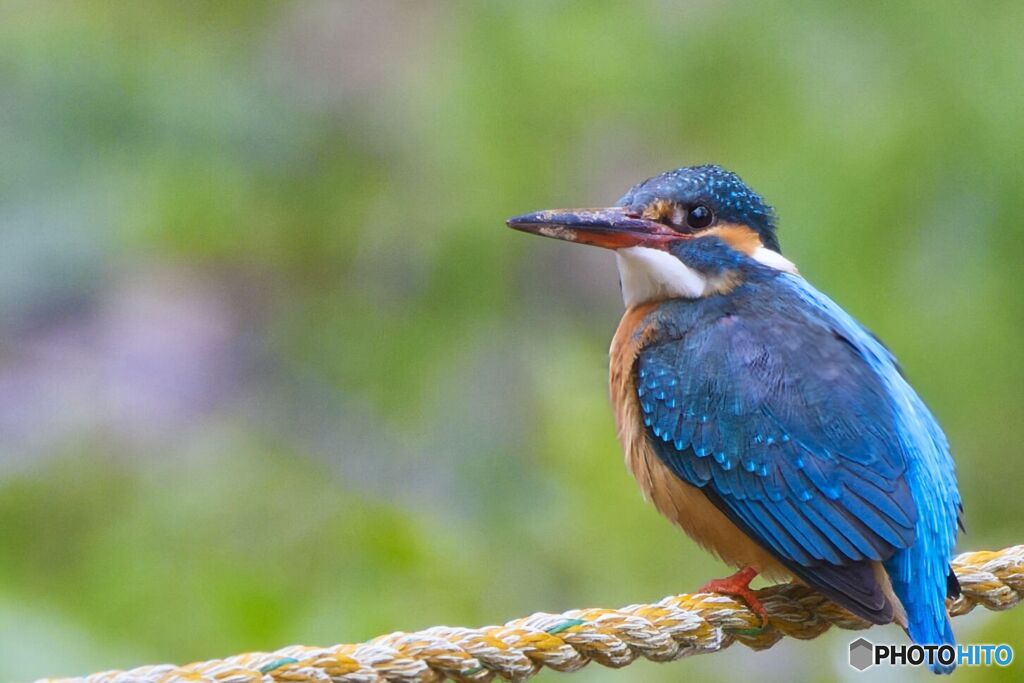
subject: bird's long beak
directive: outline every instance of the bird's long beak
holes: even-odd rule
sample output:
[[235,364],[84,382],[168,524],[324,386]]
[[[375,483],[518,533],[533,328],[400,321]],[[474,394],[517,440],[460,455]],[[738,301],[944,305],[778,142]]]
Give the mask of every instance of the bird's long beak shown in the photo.
[[591,209],[561,209],[540,211],[510,218],[506,224],[513,229],[553,238],[611,249],[617,249],[635,246],[645,246],[665,249],[667,242],[686,237],[662,223],[646,219],[621,207]]

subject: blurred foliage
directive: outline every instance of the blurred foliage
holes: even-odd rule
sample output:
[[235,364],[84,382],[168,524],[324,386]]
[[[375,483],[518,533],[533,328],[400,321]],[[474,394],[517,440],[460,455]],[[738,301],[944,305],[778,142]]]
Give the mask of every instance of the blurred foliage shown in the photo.
[[[436,624],[489,624],[538,610],[624,604],[694,587],[725,570],[645,506],[621,463],[606,398],[605,351],[621,307],[610,256],[511,233],[501,226],[506,216],[549,206],[610,204],[636,180],[679,165],[715,161],[736,170],[779,209],[784,249],[807,276],[886,340],[948,431],[959,463],[970,532],[963,548],[994,548],[1024,541],[1014,486],[1024,417],[1022,337],[1024,51],[1019,48],[1024,3],[493,2],[136,2],[9,0],[0,5],[0,572],[0,680],[14,680],[163,661],[185,661],[298,642],[332,643]],[[700,661],[578,674],[584,681],[845,678],[847,633],[810,643],[787,643],[761,655],[738,649]],[[1024,645],[1024,615],[1013,613],[959,620],[961,639]],[[1006,672],[975,670],[958,674],[966,682]]]

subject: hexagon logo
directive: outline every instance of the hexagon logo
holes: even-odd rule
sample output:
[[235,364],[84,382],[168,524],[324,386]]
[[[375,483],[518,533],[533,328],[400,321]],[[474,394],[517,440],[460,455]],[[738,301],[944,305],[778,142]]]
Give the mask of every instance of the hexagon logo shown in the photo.
[[859,671],[863,671],[874,664],[873,649],[873,644],[869,641],[862,637],[850,643],[849,648],[849,664]]

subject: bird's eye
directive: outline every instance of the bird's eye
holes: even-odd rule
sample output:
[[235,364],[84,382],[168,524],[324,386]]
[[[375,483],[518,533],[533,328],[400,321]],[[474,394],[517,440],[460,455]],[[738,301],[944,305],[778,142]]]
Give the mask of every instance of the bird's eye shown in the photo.
[[714,222],[714,215],[711,209],[704,205],[700,204],[691,208],[688,213],[686,218],[686,222],[689,227],[693,229],[702,229],[707,227]]

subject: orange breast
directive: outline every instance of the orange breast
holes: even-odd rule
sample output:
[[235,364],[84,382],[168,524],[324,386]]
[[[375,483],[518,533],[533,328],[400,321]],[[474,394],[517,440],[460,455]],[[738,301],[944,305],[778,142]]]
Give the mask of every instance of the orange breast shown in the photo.
[[648,439],[636,391],[634,365],[638,354],[649,341],[652,333],[645,320],[657,305],[652,303],[629,308],[622,319],[613,339],[610,351],[610,392],[616,420],[617,434],[624,451],[626,465],[638,482],[646,499],[654,503],[659,512],[681,528],[700,545],[729,564],[738,567],[751,567],[772,578],[788,578],[789,572],[764,549],[752,540],[711,503],[699,489],[687,483],[673,473],[655,454]]

